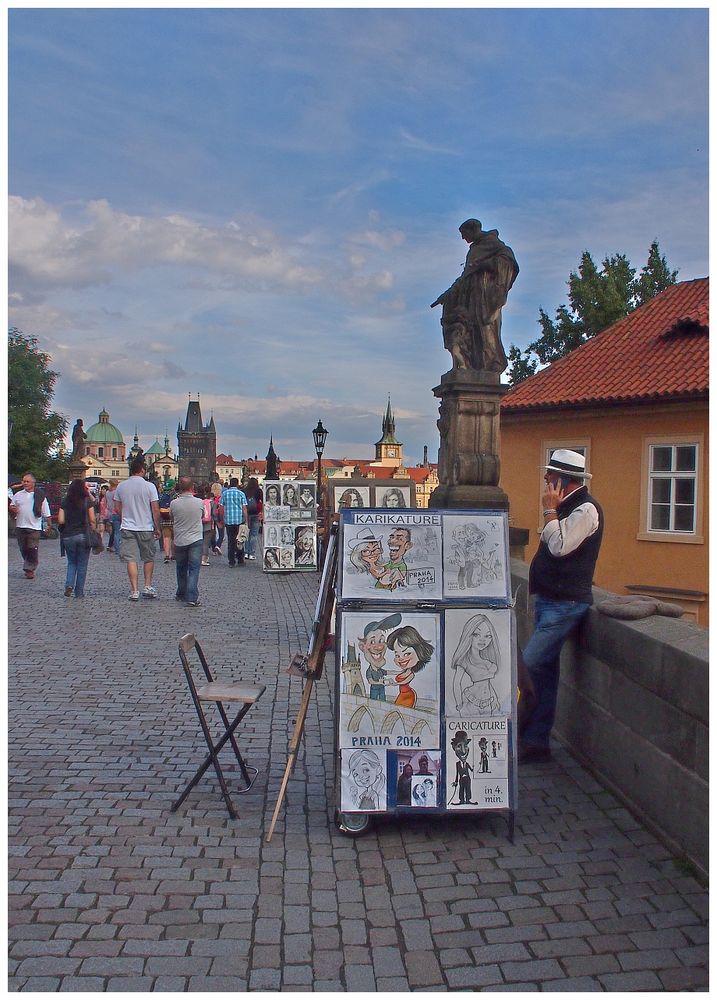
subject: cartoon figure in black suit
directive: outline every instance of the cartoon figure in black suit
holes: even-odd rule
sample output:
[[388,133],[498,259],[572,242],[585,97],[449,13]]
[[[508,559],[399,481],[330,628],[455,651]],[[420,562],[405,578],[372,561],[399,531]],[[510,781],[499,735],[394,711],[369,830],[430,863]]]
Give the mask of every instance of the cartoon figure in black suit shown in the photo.
[[453,783],[454,790],[458,785],[459,799],[458,804],[471,804],[472,790],[470,774],[473,770],[472,766],[467,762],[471,741],[466,731],[458,730],[451,741],[451,745],[455,752],[457,758],[456,769],[456,776]]

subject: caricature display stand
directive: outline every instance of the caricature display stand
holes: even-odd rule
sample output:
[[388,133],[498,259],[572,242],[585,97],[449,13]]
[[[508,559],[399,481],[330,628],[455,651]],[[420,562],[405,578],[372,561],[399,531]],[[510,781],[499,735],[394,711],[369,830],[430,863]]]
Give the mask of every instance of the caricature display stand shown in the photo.
[[316,571],[318,567],[317,556],[317,511],[316,484],[314,480],[298,481],[269,480],[264,482],[263,571],[277,573]]
[[314,682],[322,677],[327,640],[330,634],[335,597],[335,588],[337,565],[337,554],[338,522],[331,525],[308,650],[306,655],[296,654],[287,671],[290,675],[301,677],[305,682],[301,701],[289,746],[288,759],[266,840],[271,841],[288,785],[299,751]]
[[338,543],[335,742],[336,756],[336,820],[339,830],[355,837],[369,828],[373,816],[391,814],[493,814],[505,818],[513,841],[516,800],[516,705],[517,643],[510,584],[507,512],[500,510],[365,509],[341,511]]

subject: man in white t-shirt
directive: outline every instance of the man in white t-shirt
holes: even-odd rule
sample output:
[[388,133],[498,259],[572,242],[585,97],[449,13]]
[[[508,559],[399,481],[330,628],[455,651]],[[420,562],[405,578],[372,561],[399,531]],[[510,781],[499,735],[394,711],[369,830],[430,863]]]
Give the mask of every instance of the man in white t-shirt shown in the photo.
[[160,536],[159,498],[156,487],[144,478],[146,470],[144,457],[140,456],[131,463],[129,479],[120,483],[115,492],[114,501],[114,512],[120,515],[121,558],[126,564],[131,589],[129,599],[135,601],[139,600],[139,563],[143,562],[144,587],[141,597],[153,599],[158,596],[152,584],[156,543]]
[[23,569],[26,578],[33,580],[39,557],[38,548],[41,535],[43,518],[49,519],[51,514],[47,498],[38,490],[36,503],[35,476],[27,472],[22,479],[22,489],[13,496],[9,495],[9,513],[15,517],[18,546],[23,557]]

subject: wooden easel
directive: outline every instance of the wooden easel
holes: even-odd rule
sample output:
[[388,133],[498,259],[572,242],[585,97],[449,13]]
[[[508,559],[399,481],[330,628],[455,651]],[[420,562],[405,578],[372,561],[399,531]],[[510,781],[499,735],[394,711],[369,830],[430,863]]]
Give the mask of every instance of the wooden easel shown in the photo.
[[307,655],[296,654],[287,671],[291,676],[299,676],[305,679],[304,689],[289,748],[288,759],[266,840],[267,844],[271,841],[278,817],[298,754],[314,683],[322,676],[326,644],[330,631],[334,603],[338,556],[338,519],[331,526],[321,582]]

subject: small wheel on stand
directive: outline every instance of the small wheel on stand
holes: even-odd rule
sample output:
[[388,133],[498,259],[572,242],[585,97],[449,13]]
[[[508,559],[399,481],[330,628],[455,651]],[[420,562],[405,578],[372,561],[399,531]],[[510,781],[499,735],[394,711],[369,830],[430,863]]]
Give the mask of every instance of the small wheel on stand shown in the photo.
[[371,816],[367,814],[349,813],[344,813],[337,811],[335,814],[335,820],[338,830],[347,836],[356,837],[363,835],[369,830],[371,823]]

